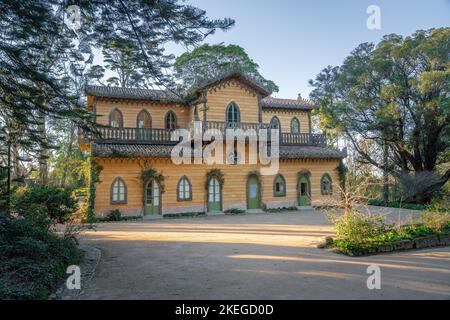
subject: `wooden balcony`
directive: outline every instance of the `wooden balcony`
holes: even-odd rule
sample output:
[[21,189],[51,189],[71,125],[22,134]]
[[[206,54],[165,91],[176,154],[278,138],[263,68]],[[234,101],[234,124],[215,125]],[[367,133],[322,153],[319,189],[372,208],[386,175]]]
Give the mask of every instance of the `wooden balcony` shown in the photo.
[[[89,141],[112,143],[134,144],[177,144],[180,140],[172,140],[171,135],[173,130],[153,128],[149,129],[131,128],[121,128],[99,127],[97,133],[81,134],[79,142],[85,144]],[[317,146],[326,147],[327,143],[326,136],[323,134],[297,133],[286,133],[280,132],[280,145],[289,146]],[[252,123],[229,123],[217,121],[208,121],[203,127],[203,132],[210,129],[215,129],[225,134],[226,129],[241,129],[243,130],[254,129],[257,135],[259,129],[266,129],[270,126],[266,124]],[[193,138],[194,129],[191,125],[186,129],[190,131]]]
[[100,127],[97,133],[90,133],[86,138],[92,141],[111,142],[127,144],[137,143],[142,144],[177,144],[179,140],[172,140],[171,137],[173,130],[162,129],[154,128],[149,129],[133,128],[127,128],[129,127],[122,128]]
[[325,147],[327,144],[326,134],[294,133],[280,133],[280,145],[297,146],[318,146]]
[[236,122],[214,121],[207,121],[205,127],[204,125],[204,130],[212,129],[216,129],[222,131],[220,132],[225,132],[226,129],[238,129],[247,130],[252,129],[256,131],[257,131],[262,128],[265,128],[266,124],[254,123],[245,123],[241,122],[237,123]]

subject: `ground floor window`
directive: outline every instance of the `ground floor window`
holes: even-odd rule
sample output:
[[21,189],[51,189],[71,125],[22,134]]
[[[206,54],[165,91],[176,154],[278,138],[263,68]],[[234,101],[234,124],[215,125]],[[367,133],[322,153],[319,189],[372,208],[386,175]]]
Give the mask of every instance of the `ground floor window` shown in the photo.
[[127,197],[127,189],[125,183],[122,178],[116,178],[113,182],[111,188],[111,203],[114,204],[122,204],[126,203]]
[[332,195],[332,181],[330,175],[326,173],[326,174],[323,175],[321,179],[321,194],[324,195]]
[[187,177],[182,177],[179,182],[178,185],[178,201],[188,201],[192,199],[192,193],[191,186],[190,182]]
[[284,177],[280,174],[279,174],[275,177],[274,184],[274,196],[278,197],[285,196],[286,194],[286,185]]

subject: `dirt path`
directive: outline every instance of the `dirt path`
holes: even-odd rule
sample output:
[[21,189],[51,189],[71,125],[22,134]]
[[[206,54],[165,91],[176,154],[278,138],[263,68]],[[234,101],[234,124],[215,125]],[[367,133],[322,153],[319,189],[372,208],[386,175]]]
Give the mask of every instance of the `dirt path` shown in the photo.
[[[315,243],[325,236],[334,234],[332,228],[320,212],[307,211],[295,213],[225,216],[169,220],[100,224],[97,231],[85,233],[80,241],[101,249],[102,257],[95,276],[83,295],[81,299],[334,299],[450,299],[450,247],[360,258],[350,258],[315,248]],[[376,264],[381,268],[382,290],[367,290],[367,266]]]

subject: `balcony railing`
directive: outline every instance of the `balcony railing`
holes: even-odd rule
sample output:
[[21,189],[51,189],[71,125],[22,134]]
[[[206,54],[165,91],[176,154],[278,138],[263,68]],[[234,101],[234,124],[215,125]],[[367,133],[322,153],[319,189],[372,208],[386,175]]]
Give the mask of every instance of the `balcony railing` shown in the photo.
[[238,129],[247,130],[252,129],[256,131],[261,128],[264,128],[265,124],[255,123],[232,122],[216,121],[207,121],[204,129],[206,130],[211,129],[217,129],[223,132],[227,129]]
[[154,128],[149,129],[139,128],[120,128],[102,127],[98,129],[98,134],[91,134],[91,140],[98,141],[118,142],[123,143],[137,143],[160,144],[174,144],[178,143],[178,140],[172,140],[171,137],[173,130],[162,129]]
[[[180,140],[172,140],[171,135],[173,130],[153,128],[149,129],[131,128],[122,128],[100,127],[97,133],[84,134],[80,137],[80,141],[99,141],[113,143],[129,143],[152,144],[176,144]],[[326,136],[323,134],[297,133],[286,133],[280,132],[280,145],[291,146],[327,146]],[[241,129],[243,130],[254,129],[257,135],[259,129],[269,128],[267,124],[251,123],[234,123],[230,124],[225,122],[215,121],[208,121],[202,128],[203,132],[209,129],[214,129],[218,130],[224,134],[226,129]],[[187,126],[193,138],[194,131],[192,126]],[[270,140],[270,131],[268,137]]]
[[323,134],[298,133],[280,133],[280,145],[304,146],[326,146],[327,144],[326,136]]

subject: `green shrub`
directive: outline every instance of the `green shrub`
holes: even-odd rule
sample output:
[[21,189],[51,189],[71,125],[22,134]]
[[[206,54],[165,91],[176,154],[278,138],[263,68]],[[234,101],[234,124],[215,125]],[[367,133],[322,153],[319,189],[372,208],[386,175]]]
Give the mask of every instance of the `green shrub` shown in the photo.
[[116,209],[111,211],[110,212],[106,217],[108,222],[109,221],[121,221],[122,215],[120,211],[121,210]]
[[[42,206],[36,215],[29,212],[18,218],[11,217],[0,213],[0,300],[11,299],[44,299],[53,291],[60,280],[65,274],[67,265],[78,264],[80,260],[80,253],[72,239],[58,236],[47,226],[43,219],[45,212]],[[37,208],[30,208],[30,211],[35,210]]]
[[296,211],[298,210],[296,206],[289,206],[291,207],[287,207],[271,208],[267,208],[264,210],[265,212],[274,213],[290,211]]
[[12,199],[12,206],[14,211],[21,215],[28,211],[30,207],[38,204],[46,207],[50,218],[53,222],[63,223],[68,220],[69,215],[76,211],[78,208],[77,202],[72,196],[70,191],[62,188],[49,187],[35,186],[37,187],[23,188],[19,188],[13,196]]
[[389,226],[385,222],[384,218],[380,215],[369,215],[353,209],[353,212],[348,216],[343,215],[335,216],[328,216],[329,218],[335,225],[337,239],[355,244],[355,245],[365,243],[370,239],[375,237],[389,230]]
[[192,217],[203,216],[207,214],[204,212],[188,212],[186,213],[182,213],[164,214],[163,218],[175,218]]
[[380,246],[394,243],[403,240],[411,240],[422,237],[444,233],[450,233],[450,217],[448,212],[442,212],[442,210],[436,209],[423,212],[414,225],[397,227],[386,224],[382,216],[378,215],[370,215],[357,211],[353,210],[349,216],[342,215],[334,216],[329,214],[329,219],[335,224],[336,234],[336,238],[330,246],[336,248],[342,253],[352,255],[360,255],[370,253],[372,249]]
[[450,232],[450,214],[449,210],[445,208],[445,209],[439,206],[430,207],[424,212],[420,215],[418,219],[418,223],[423,225],[427,227],[437,233]]
[[76,197],[86,197],[88,193],[89,189],[87,188],[79,188],[74,190],[73,189],[73,193],[74,193]]
[[245,210],[234,208],[230,208],[232,209],[228,209],[224,211],[225,214],[234,215],[241,214],[245,213]]

